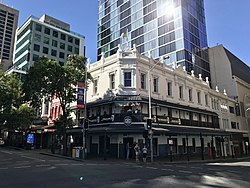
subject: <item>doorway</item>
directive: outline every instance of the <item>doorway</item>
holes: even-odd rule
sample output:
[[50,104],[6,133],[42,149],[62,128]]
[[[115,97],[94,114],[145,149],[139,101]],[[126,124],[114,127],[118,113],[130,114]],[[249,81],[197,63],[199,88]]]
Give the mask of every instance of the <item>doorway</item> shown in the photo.
[[133,151],[134,145],[133,137],[125,137],[124,139],[123,137],[124,152],[125,156],[124,154],[124,158],[127,158],[127,151],[128,147],[127,145],[129,142],[129,159],[133,158],[134,154],[134,149]]

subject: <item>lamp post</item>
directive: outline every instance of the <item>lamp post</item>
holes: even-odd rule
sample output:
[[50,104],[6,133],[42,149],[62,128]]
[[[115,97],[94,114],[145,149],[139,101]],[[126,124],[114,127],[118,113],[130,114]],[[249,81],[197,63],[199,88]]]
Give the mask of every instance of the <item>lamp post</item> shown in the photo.
[[[148,82],[149,90],[148,88],[149,104],[149,119],[152,119],[152,115],[151,108],[152,110],[151,97],[151,70],[152,70],[161,62],[162,64],[164,59],[168,59],[170,57],[168,56],[164,56],[166,57],[161,57],[159,62],[158,60],[148,71]],[[149,130],[150,138],[150,154],[151,162],[153,162],[153,130],[151,130],[153,129]],[[148,53],[149,62],[150,64],[151,55],[150,50]],[[154,63],[154,60],[153,61]]]
[[[248,147],[247,145],[248,152],[249,157],[250,155],[250,128],[248,124],[248,120],[247,111],[250,111],[250,108],[247,104],[246,107],[245,112],[246,124],[248,132]],[[246,100],[246,98],[250,99],[250,97],[245,94],[244,97],[244,105],[246,102],[245,98]]]
[[[87,119],[87,66],[85,63],[85,75],[84,88],[85,86],[84,91],[85,89],[84,96],[84,118]],[[82,139],[83,144],[83,154],[82,158],[85,159],[86,159],[87,149],[87,142],[86,144],[87,137],[86,139],[87,135],[87,133],[86,135],[87,131],[85,127],[86,127],[83,123],[82,132],[83,136],[82,134],[83,140]],[[87,59],[88,64],[90,64],[90,58]],[[85,124],[88,121],[84,121]]]

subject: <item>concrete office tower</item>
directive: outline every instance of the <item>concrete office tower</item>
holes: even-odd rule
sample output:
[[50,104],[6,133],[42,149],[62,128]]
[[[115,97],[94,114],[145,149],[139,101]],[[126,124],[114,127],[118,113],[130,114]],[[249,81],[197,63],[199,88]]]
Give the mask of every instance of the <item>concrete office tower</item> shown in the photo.
[[66,61],[69,54],[85,55],[85,48],[84,43],[85,37],[79,34],[70,31],[70,25],[47,15],[44,15],[39,19],[32,16],[17,30],[17,37],[15,45],[15,53],[13,69],[25,71],[28,70],[37,59],[42,56],[46,56],[50,59],[57,60],[60,64],[64,64]]
[[15,36],[15,32],[17,27],[19,12],[18,10],[11,8],[1,3],[0,4],[0,70],[6,71],[12,64],[13,54],[14,44]]
[[[185,66],[187,71],[190,72],[194,70],[195,75],[202,74],[202,77],[210,77],[209,63],[207,51],[203,50],[207,48],[207,39],[205,19],[204,8],[204,4],[203,0],[99,0],[98,40],[98,60],[100,60],[103,51],[107,57],[117,52],[118,44],[123,44],[123,49],[127,45],[131,48],[135,43],[139,52],[146,55],[150,51],[154,59],[158,59],[159,57],[168,55],[169,59],[165,59],[165,63],[169,64]],[[120,37],[122,34],[123,38]]]

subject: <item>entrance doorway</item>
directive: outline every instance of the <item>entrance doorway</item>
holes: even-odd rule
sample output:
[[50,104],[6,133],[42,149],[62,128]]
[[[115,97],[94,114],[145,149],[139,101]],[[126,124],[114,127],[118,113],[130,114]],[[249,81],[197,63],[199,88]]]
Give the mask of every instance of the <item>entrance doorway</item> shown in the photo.
[[[134,149],[133,151],[134,146],[133,137],[125,137],[124,139],[123,137],[124,150],[124,154],[125,154],[124,158],[127,158],[127,152],[129,152],[129,159],[133,158],[134,154]],[[128,146],[127,144],[129,144],[129,148]],[[130,149],[129,150],[129,151],[126,150]]]

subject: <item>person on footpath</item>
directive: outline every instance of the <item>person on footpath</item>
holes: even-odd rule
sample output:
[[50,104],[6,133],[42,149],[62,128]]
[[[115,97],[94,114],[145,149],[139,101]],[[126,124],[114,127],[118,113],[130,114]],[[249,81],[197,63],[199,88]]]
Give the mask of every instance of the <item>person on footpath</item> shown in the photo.
[[130,148],[131,148],[129,144],[129,142],[127,142],[126,147],[126,158],[128,161],[130,153]]
[[136,157],[136,162],[139,162],[139,154],[140,148],[138,144],[137,142],[134,148],[135,153]]
[[147,154],[147,148],[145,144],[142,150],[143,156],[143,162],[146,162]]

